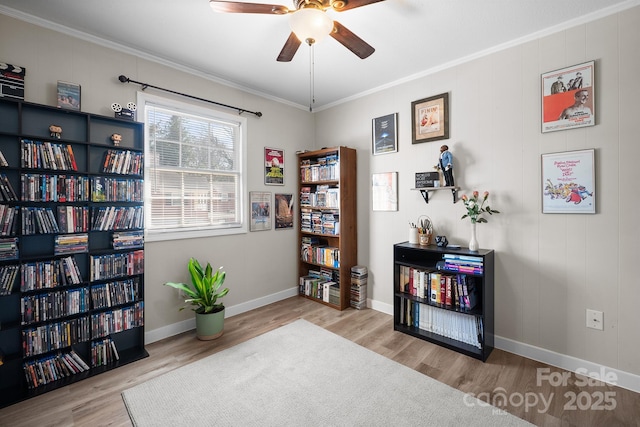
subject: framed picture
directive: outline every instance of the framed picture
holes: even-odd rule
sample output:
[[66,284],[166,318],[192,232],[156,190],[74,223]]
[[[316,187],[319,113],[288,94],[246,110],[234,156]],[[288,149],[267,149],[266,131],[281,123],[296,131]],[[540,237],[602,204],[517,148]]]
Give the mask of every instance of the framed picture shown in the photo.
[[250,231],[262,231],[271,229],[271,192],[250,192],[250,204],[251,210]]
[[449,119],[448,92],[438,95],[412,102],[412,143],[414,144],[445,139],[449,139]]
[[545,73],[541,77],[542,103],[542,133],[591,126],[595,125],[595,91],[594,60],[585,63]]
[[397,123],[398,113],[391,114],[373,119],[372,140],[372,149],[373,155],[393,153],[398,151],[397,140],[398,142],[398,136]]
[[283,194],[275,193],[275,226],[276,230],[283,229],[293,229],[293,218],[294,213],[293,208],[294,200],[292,194]]
[[280,149],[265,147],[265,185],[284,185],[284,150]]
[[398,211],[398,194],[397,192],[398,172],[386,172],[384,173],[374,173],[372,176],[372,191],[373,211]]
[[80,111],[81,105],[81,90],[80,85],[73,83],[58,81],[57,84],[57,107],[59,108]]
[[594,149],[542,154],[542,213],[585,213],[594,214],[596,202],[595,181]]

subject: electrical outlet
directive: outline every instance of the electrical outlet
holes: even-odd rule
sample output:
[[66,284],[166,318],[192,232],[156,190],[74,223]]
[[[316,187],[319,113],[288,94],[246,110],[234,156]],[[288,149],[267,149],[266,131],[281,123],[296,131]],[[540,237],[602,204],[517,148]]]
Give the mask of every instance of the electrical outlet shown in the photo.
[[600,330],[604,330],[603,316],[603,312],[589,309],[586,309],[586,326],[593,329]]

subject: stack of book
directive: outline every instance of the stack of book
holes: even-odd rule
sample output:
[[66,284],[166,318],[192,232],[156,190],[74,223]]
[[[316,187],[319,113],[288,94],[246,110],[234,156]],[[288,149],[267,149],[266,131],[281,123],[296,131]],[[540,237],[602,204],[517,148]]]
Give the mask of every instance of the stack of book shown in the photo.
[[366,308],[367,294],[366,290],[367,286],[368,271],[366,267],[357,265],[351,268],[351,290],[350,294],[351,296],[350,303],[351,307],[358,309]]
[[117,232],[113,233],[112,238],[112,245],[113,249],[118,250],[128,249],[135,248],[142,248],[144,245],[144,232],[140,230],[136,231],[124,232]]
[[0,240],[0,260],[12,260],[18,258],[18,238],[4,238]]
[[445,253],[443,254],[444,266],[442,269],[446,271],[469,274],[483,274],[483,258],[478,256],[462,255]]
[[75,234],[59,235],[55,236],[54,243],[54,251],[55,255],[69,254],[74,253],[83,253],[88,251],[88,236],[87,232],[82,234]]

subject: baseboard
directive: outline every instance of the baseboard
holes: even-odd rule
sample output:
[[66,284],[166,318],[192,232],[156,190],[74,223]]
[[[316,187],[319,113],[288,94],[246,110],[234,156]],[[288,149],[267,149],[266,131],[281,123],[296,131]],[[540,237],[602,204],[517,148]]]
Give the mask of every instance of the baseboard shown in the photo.
[[495,336],[495,348],[499,349],[554,366],[572,372],[589,376],[610,384],[624,388],[635,392],[640,393],[640,376],[613,368],[559,353],[553,351],[523,343],[499,336]]
[[[552,351],[495,335],[495,348],[573,372],[591,376],[606,382],[635,392],[640,393],[640,376],[630,373]],[[293,288],[227,308],[226,317],[230,317],[294,296],[298,295],[298,286]],[[151,343],[195,328],[195,318],[170,325],[145,333],[145,343]],[[393,316],[393,305],[374,300],[368,298],[367,306],[372,309]]]
[[[227,306],[225,310],[225,318],[231,317],[284,299],[298,295],[298,286],[289,289],[239,304],[232,306]],[[149,344],[178,334],[195,329],[195,316],[190,319],[145,332],[145,344]]]

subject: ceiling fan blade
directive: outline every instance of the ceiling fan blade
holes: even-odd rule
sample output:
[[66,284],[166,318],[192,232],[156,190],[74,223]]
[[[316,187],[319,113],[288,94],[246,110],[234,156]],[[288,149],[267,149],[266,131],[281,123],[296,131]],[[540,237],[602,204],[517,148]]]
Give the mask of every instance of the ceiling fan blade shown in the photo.
[[281,5],[277,5],[254,3],[248,3],[231,1],[209,0],[209,3],[212,9],[217,12],[230,13],[246,13],[269,14],[276,14],[280,15],[292,12],[285,6]]
[[[356,8],[364,6],[386,0],[344,0],[344,6],[340,7],[335,5],[333,9],[339,12]],[[336,4],[338,5],[342,2],[338,2]]]
[[371,55],[376,50],[360,38],[337,21],[334,21],[334,27],[330,35],[332,37],[362,59],[364,59]]
[[290,62],[294,56],[298,49],[301,44],[300,40],[296,36],[292,31],[291,33],[277,58],[277,61],[282,62]]

